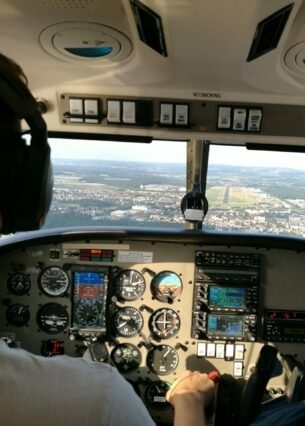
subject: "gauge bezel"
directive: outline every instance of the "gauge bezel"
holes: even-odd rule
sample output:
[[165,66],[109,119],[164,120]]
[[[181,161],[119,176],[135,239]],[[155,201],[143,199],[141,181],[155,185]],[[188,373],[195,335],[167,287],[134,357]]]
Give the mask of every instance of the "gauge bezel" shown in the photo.
[[[70,320],[68,311],[65,306],[58,303],[54,303],[50,302],[43,305],[38,310],[36,318],[39,328],[44,332],[51,335],[58,334],[65,332],[69,325],[69,320]],[[43,323],[42,317],[48,309],[52,312],[47,314],[54,319],[56,316],[63,315],[65,316],[65,321],[64,325],[58,326],[57,324],[56,328],[51,329],[55,325],[47,325]]]
[[[134,269],[126,269],[122,271],[121,271],[117,277],[116,277],[114,282],[115,292],[118,297],[123,300],[129,301],[133,301],[138,299],[144,294],[146,287],[146,282],[144,277],[141,272],[138,271]],[[138,275],[140,280],[139,284],[135,287],[134,293],[135,294],[131,295],[126,294],[126,290],[125,292],[123,288],[127,286],[124,284],[124,278],[132,277],[134,275]],[[132,282],[128,285],[132,287]],[[123,282],[120,282],[120,280],[123,280]]]
[[[120,308],[114,313],[113,318],[113,324],[115,331],[116,335],[118,335],[124,337],[135,337],[133,336],[139,335],[143,328],[144,324],[144,319],[140,311],[136,308],[132,306],[127,306]],[[133,313],[132,315],[130,312],[124,314],[129,316],[129,322],[132,318],[133,319],[136,326],[131,327],[133,326],[128,325],[128,322],[125,323],[129,326],[122,330],[121,325],[121,323],[118,323],[119,319],[119,317],[125,312],[130,311],[134,312]],[[135,322],[135,318],[141,322],[139,323]]]
[[[28,293],[31,287],[31,280],[29,274],[28,274],[21,272],[16,272],[11,274],[10,274],[7,280],[7,286],[8,290],[11,294],[19,296],[19,295],[23,295]],[[17,287],[14,287],[14,284],[15,280],[18,276],[22,276],[22,284],[26,284],[20,289],[17,289]]]
[[[9,324],[14,326],[17,327],[22,327],[29,323],[30,317],[30,313],[29,306],[23,304],[17,303],[9,305],[6,311],[6,319]],[[22,311],[22,315],[19,313],[14,313],[14,309],[18,309]],[[19,319],[17,320],[16,321],[17,316],[15,315],[19,315]]]
[[[116,345],[113,349],[110,356],[112,361],[116,367],[121,373],[126,374],[130,372],[134,371],[138,369],[142,361],[142,357],[141,352],[137,346],[133,344],[129,343],[122,343],[117,345]],[[118,352],[119,350],[124,351],[124,349],[125,349],[129,350],[132,356],[131,362],[126,361],[125,363],[124,355],[120,356],[119,357]],[[118,358],[122,360],[122,362],[118,362]],[[132,354],[132,352],[136,352],[136,355]]]
[[[155,374],[159,376],[163,376],[168,375],[174,372],[178,366],[179,362],[179,357],[178,353],[175,348],[169,345],[164,344],[152,347],[148,352],[146,362],[149,369]],[[170,354],[173,360],[169,364],[167,360],[166,362],[166,357]],[[164,361],[161,362],[162,356],[164,357]],[[159,357],[154,357],[156,353]],[[161,352],[158,355],[157,351]]]
[[[180,317],[177,312],[172,309],[168,308],[162,308],[157,310],[152,313],[149,319],[149,329],[153,335],[160,339],[168,339],[173,337],[177,335],[180,329],[181,323]],[[170,315],[173,320],[172,326],[168,330],[165,321],[164,323],[164,328],[162,332],[156,324],[158,318],[164,314],[165,316]],[[173,322],[176,321],[176,323]]]
[[[68,290],[70,285],[70,279],[68,274],[61,266],[55,265],[51,265],[53,266],[48,266],[41,271],[38,278],[38,285],[40,290],[45,294],[50,297],[58,297],[62,296],[67,293]],[[64,275],[65,279],[64,285],[60,288],[54,290],[50,281],[48,283],[44,283],[42,279],[47,278],[52,281],[53,277],[46,277],[46,274],[51,270],[57,270],[62,275]]]
[[[171,406],[167,401],[166,398],[166,394],[169,389],[170,389],[171,385],[171,383],[167,381],[161,380],[157,380],[148,384],[146,388],[145,387],[144,397],[145,401],[150,407],[155,409],[158,410],[165,410],[172,407]],[[160,395],[158,395],[158,399],[154,402],[153,397],[155,396],[154,392],[155,388],[163,389],[162,390],[162,398],[164,398],[161,402],[160,397]]]
[[[169,270],[163,270],[156,274],[153,278],[151,282],[151,290],[153,297],[162,302],[168,303],[172,303],[175,300],[181,295],[183,288],[183,283],[181,278],[176,272]],[[179,285],[174,285],[174,287],[180,290],[175,294],[171,294],[167,292],[167,288],[168,284],[164,282],[165,287],[165,291],[160,291],[160,286],[163,282],[158,282],[161,278],[163,275],[165,279],[167,275],[168,276],[171,276],[171,275],[175,277],[179,283]]]

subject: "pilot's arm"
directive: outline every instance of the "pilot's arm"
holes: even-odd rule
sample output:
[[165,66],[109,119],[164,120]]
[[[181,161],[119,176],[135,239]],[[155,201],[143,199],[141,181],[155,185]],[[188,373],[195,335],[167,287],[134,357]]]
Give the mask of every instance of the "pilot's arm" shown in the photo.
[[107,364],[89,362],[81,358],[74,358],[63,355],[50,358],[34,355],[22,349],[9,348],[4,341],[0,340],[1,391],[0,406],[0,426],[55,426],[82,426],[86,425],[103,426],[151,426],[155,425],[144,405],[129,383],[119,374],[115,368]]
[[215,389],[215,383],[209,378],[207,374],[196,372],[186,371],[173,385],[168,392],[166,396],[168,402],[169,402],[173,405],[175,410],[174,419],[174,426],[205,426],[204,407],[209,404],[213,398]]

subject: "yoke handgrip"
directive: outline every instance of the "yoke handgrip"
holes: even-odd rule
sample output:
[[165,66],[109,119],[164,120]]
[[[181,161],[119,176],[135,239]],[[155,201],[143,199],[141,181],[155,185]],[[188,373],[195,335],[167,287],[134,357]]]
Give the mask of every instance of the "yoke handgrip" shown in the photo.
[[241,395],[240,408],[241,416],[245,424],[249,424],[256,418],[260,411],[262,399],[268,382],[275,368],[277,359],[277,349],[268,345],[264,345],[261,350],[254,369],[245,386]]

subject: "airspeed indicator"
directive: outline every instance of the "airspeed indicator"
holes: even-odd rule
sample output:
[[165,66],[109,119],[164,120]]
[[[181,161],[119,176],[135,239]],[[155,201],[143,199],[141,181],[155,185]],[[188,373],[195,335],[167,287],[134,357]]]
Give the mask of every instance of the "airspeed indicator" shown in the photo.
[[49,296],[56,297],[63,295],[67,291],[69,287],[69,278],[67,274],[61,267],[57,266],[51,266],[44,269],[40,275],[38,284],[40,288],[43,292]]
[[115,289],[118,296],[124,300],[130,301],[135,300],[142,296],[145,290],[145,280],[142,274],[135,270],[129,269],[131,270],[125,270],[121,272],[118,276],[115,281]]

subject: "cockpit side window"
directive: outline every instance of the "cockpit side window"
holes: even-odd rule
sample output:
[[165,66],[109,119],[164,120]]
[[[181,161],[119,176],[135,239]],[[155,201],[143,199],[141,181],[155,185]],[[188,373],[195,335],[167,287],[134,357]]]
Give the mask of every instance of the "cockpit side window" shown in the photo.
[[305,226],[304,217],[305,197],[303,187],[305,179],[305,153],[298,153],[256,150],[247,150],[245,146],[234,146],[211,144],[209,154],[209,163],[207,179],[207,191],[206,195],[209,202],[209,209],[204,222],[204,228],[210,230],[247,232],[305,236]]

